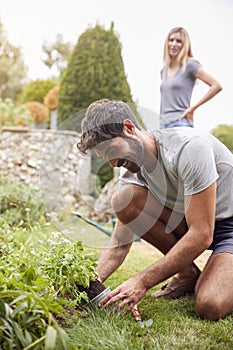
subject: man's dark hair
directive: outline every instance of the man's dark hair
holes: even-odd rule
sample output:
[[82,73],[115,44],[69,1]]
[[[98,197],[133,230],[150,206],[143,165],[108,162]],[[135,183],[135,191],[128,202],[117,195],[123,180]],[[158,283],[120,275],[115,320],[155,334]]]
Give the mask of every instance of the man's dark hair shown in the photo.
[[87,152],[102,142],[106,141],[119,136],[124,138],[123,127],[124,120],[128,119],[132,121],[135,126],[139,129],[142,129],[129,105],[121,101],[113,101],[106,99],[102,99],[92,103],[87,109],[84,119],[82,121],[82,133],[79,141],[77,145],[78,149],[83,153]]

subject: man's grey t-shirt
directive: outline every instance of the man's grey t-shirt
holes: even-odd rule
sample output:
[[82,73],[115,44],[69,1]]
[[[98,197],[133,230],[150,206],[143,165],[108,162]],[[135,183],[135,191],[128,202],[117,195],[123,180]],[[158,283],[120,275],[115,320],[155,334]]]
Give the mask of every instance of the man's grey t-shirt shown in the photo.
[[184,112],[184,111],[190,107],[190,102],[194,85],[196,80],[195,76],[198,69],[201,65],[199,62],[193,59],[189,59],[187,62],[185,71],[183,71],[181,64],[175,75],[172,79],[166,79],[166,71],[164,68],[161,72],[162,83],[160,87],[161,94],[160,109],[160,123],[163,125],[167,125],[178,120],[178,119]]
[[212,135],[199,132],[195,129],[184,127],[177,127],[153,132],[156,140],[158,155],[158,159],[155,159],[155,167],[152,173],[148,173],[142,166],[140,174],[133,174],[127,171],[121,175],[120,182],[121,184],[129,182],[148,187],[158,201],[163,205],[179,213],[184,213],[184,196],[192,195],[200,192],[206,189],[217,180],[216,216],[216,220],[220,220],[233,216],[233,154],[217,139]]

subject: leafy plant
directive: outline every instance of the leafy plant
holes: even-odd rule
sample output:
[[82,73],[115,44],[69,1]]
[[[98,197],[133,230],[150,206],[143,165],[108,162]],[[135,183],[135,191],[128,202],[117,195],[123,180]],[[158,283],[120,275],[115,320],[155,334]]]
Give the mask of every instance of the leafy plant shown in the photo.
[[22,293],[18,291],[10,291],[4,292],[0,292],[0,341],[1,349],[5,350],[12,349],[27,350],[31,349],[64,350],[71,350],[76,348],[70,341],[68,336],[64,330],[60,327],[48,309],[42,298],[32,292],[28,293]]
[[83,298],[88,301],[86,294],[79,291],[78,289],[78,285],[85,287],[89,286],[90,281],[94,281],[97,277],[95,270],[96,264],[91,255],[88,256],[87,253],[84,253],[82,243],[79,241],[69,246],[70,245],[65,244],[56,246],[52,251],[51,257],[47,260],[44,269],[50,277],[54,287],[62,296],[67,295],[72,297],[74,305],[78,302]]
[[37,191],[22,183],[14,179],[8,178],[0,173],[0,223],[7,222],[13,225],[21,225],[26,226],[33,225],[45,219],[46,215],[42,200],[39,195]]
[[67,312],[72,313],[81,299],[88,300],[85,292],[79,292],[77,283],[87,287],[92,279],[96,278],[94,253],[85,252],[80,241],[73,243],[58,232],[50,232],[38,226],[30,230],[18,226],[13,229],[6,223],[0,229],[1,248],[0,253],[1,260],[0,273],[0,349],[33,349],[70,350],[75,348],[71,343],[66,333],[59,325],[57,319],[67,323]]
[[[32,287],[35,292],[46,294],[49,301],[49,295],[53,298],[59,296],[66,296],[67,304],[70,299],[75,306],[82,298],[86,299],[86,293],[79,292],[78,285],[85,287],[89,286],[90,281],[96,279],[96,274],[95,269],[96,265],[95,258],[92,252],[84,251],[81,241],[73,243],[58,232],[51,232],[48,236],[45,232],[41,232],[41,227],[33,228],[33,235],[20,227],[14,228],[14,232],[8,227],[0,229],[0,239],[2,242],[1,250],[0,285],[0,291],[13,288],[13,287],[27,292]],[[35,234],[35,239],[32,238]]]
[[[87,300],[87,293],[79,291],[79,286],[88,287],[91,281],[97,278],[95,270],[96,264],[93,252],[84,251],[83,247],[81,242],[71,242],[59,232],[51,231],[50,226],[44,226],[38,225],[38,219],[43,213],[43,208],[36,192],[25,185],[4,177],[0,175],[0,201],[1,205],[0,228],[0,256],[1,260],[0,271],[0,349],[5,350],[11,349],[18,350],[28,350],[32,349],[39,350],[73,350],[78,348],[71,341],[66,331],[59,325],[58,320],[67,325],[69,316],[73,314],[82,300]],[[37,223],[36,227],[31,225]]]

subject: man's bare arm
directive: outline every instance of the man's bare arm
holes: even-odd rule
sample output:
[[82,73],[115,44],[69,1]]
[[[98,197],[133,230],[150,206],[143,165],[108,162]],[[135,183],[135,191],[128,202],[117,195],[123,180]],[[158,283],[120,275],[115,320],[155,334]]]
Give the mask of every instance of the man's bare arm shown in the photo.
[[107,245],[101,252],[99,256],[98,261],[97,271],[100,281],[104,282],[122,263],[127,255],[131,247],[134,237],[134,235],[122,224],[121,224],[118,219],[113,233]]
[[215,218],[216,190],[216,182],[203,191],[194,195],[185,198],[185,216],[189,228],[187,232],[173,247],[166,255],[155,264],[146,269],[140,273],[148,289],[175,274],[191,264],[202,252],[208,248],[212,241],[213,237]]

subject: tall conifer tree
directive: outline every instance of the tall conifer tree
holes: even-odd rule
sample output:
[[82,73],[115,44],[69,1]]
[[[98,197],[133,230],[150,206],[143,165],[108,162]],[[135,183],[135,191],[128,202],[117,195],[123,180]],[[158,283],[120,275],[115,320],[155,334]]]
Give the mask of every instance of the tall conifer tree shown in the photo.
[[[123,101],[134,105],[134,104],[127,79],[121,54],[121,45],[118,37],[115,33],[113,23],[110,29],[106,30],[99,25],[88,29],[81,35],[72,53],[67,67],[63,75],[61,82],[61,88],[59,96],[58,112],[59,116],[59,121],[62,122],[75,113],[87,108],[89,104],[98,99],[106,98]],[[80,129],[80,124],[83,114],[76,117],[80,119],[76,124],[76,128]]]

